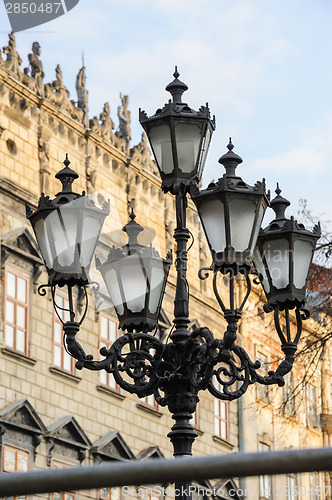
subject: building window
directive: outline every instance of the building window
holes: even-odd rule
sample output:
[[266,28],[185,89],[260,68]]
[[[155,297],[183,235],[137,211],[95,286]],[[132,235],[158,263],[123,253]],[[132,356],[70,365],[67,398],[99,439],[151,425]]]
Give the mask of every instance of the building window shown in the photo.
[[316,391],[315,387],[311,384],[308,383],[306,386],[306,407],[307,421],[308,425],[312,426],[316,426],[317,424],[317,419],[316,398]]
[[321,497],[322,491],[321,493],[320,487],[319,476],[319,472],[315,471],[314,472],[310,472],[309,479],[310,477],[310,487],[309,491],[310,495],[310,500],[319,500]]
[[294,500],[298,499],[298,493],[297,478],[295,474],[288,474],[287,477],[287,500]]
[[53,313],[53,328],[54,350],[54,366],[70,373],[74,375],[75,369],[75,361],[66,350],[64,345],[63,338],[63,329],[62,324],[60,320],[61,319],[64,323],[70,320],[69,311],[69,304],[68,300],[66,296],[56,292],[55,300],[57,305],[57,311],[60,317],[59,318],[55,311]]
[[[272,498],[272,477],[267,475],[263,475],[265,476],[259,476],[259,485],[260,497],[258,498],[262,499],[271,500]],[[258,445],[258,451],[261,452],[269,452],[271,447],[267,444],[263,442],[259,442]]]
[[[269,388],[269,386],[257,383],[256,386],[256,398],[266,403],[270,403]],[[266,355],[258,351],[256,351],[256,358],[261,364],[261,366],[258,372],[261,376],[266,376],[268,372],[268,359]]]
[[[52,500],[75,500],[76,494],[75,496],[75,492],[56,492],[52,494]],[[59,461],[54,460],[51,466],[55,469],[63,468],[67,468],[71,466],[70,465]]]
[[[227,441],[229,440],[229,434],[228,430],[229,426],[229,422],[228,413],[229,409],[227,401],[221,400],[215,397],[214,400],[214,432],[215,436],[219,437]],[[216,389],[222,392],[222,388],[220,383],[214,378],[214,385]]]
[[[99,343],[100,349],[105,346],[108,350],[113,343],[119,336],[118,322],[111,316],[104,313],[99,313]],[[120,392],[120,389],[117,383],[115,382],[113,374],[108,373],[104,370],[99,371],[99,380],[100,384],[117,392]]]
[[152,409],[157,411],[158,409],[158,405],[153,394],[152,394],[145,397],[141,398],[141,403],[146,406]]
[[284,376],[285,384],[283,389],[284,411],[285,414],[290,416],[294,416],[295,412],[295,396],[294,391],[293,374],[294,373],[290,372]]
[[120,487],[116,487],[110,488],[106,487],[99,490],[99,500],[121,500],[123,499],[122,490]]
[[[3,472],[9,473],[20,472],[27,472],[29,468],[29,454],[21,450],[11,447],[5,445],[3,448],[3,457],[2,466]],[[16,497],[9,497],[14,500],[20,500],[27,499],[27,496],[14,496]]]
[[28,320],[29,298],[29,279],[23,275],[6,267],[5,274],[5,346],[13,349],[28,356]]

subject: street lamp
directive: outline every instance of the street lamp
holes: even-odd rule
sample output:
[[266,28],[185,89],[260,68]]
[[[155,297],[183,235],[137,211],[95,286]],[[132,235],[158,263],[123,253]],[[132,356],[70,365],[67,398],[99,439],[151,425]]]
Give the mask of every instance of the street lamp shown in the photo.
[[[214,125],[206,105],[196,112],[183,103],[181,97],[187,87],[180,79],[176,68],[173,82],[166,87],[174,99],[150,117],[140,110],[140,121],[148,136],[162,180],[162,189],[174,195],[176,203],[176,227],[175,231],[177,280],[174,304],[174,328],[166,344],[150,333],[156,326],[171,260],[170,254],[163,260],[152,247],[138,244],[138,235],[143,229],[131,213],[131,220],[123,229],[128,237],[128,243],[120,248],[112,248],[106,263],[97,263],[115,307],[123,333],[110,348],[101,348],[102,360],[95,360],[85,352],[75,338],[79,330],[70,302],[70,321],[64,324],[65,342],[79,369],[102,370],[112,373],[118,385],[124,390],[142,397],[153,394],[159,405],[168,407],[175,422],[168,436],[174,446],[174,456],[192,455],[192,444],[197,435],[189,421],[197,406],[199,390],[207,390],[221,400],[233,400],[241,397],[252,383],[284,385],[284,377],[292,368],[296,348],[302,329],[302,320],[310,317],[303,308],[306,282],[319,227],[312,233],[292,219],[285,219],[284,210],[289,202],[278,195],[271,203],[277,217],[265,230],[259,231],[268,202],[264,180],[250,187],[234,172],[242,160],[234,151],[232,141],[228,145],[228,152],[219,159],[227,172],[217,181],[201,192],[198,187]],[[49,287],[61,286],[72,281],[85,289],[91,253],[96,246],[97,236],[108,207],[87,209],[86,205],[72,215],[73,224],[62,222],[59,206],[63,209],[78,202],[79,196],[72,193],[70,187],[76,173],[64,171],[56,175],[65,186],[52,203],[42,195],[36,214],[28,211],[49,276]],[[189,331],[189,301],[187,281],[187,245],[190,235],[186,222],[187,197],[190,193],[196,206],[210,247],[212,267],[200,269],[200,279],[206,279],[210,271],[213,275],[213,289],[228,325],[222,338],[215,338],[206,326]],[[264,311],[275,311],[275,324],[286,359],[264,377],[257,372],[261,363],[251,361],[244,349],[236,344],[237,324],[250,293],[252,273],[262,282],[268,301]],[[235,281],[238,274],[245,276],[247,290],[241,304],[235,307]],[[85,213],[89,213],[91,225],[97,220],[96,227],[89,230],[89,251],[82,262],[84,225]],[[218,275],[229,275],[229,304],[225,305],[218,288]],[[297,326],[295,340],[290,338],[289,310],[294,309]],[[279,319],[281,310],[286,313],[286,330],[284,334]],[[46,223],[54,212],[59,216],[58,226]],[[273,268],[274,256],[281,254],[281,262]],[[55,239],[61,234],[61,246],[56,246]],[[184,492],[179,498],[189,498]]]

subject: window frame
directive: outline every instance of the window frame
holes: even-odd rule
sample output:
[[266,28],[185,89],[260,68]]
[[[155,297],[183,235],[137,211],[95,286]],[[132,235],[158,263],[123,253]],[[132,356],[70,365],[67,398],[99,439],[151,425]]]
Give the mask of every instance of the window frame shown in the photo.
[[[273,490],[272,477],[273,476],[265,474],[267,475],[260,475],[258,476],[259,480],[259,499],[270,500],[274,499],[273,498]],[[271,451],[271,446],[267,443],[265,441],[259,440],[258,443],[258,452],[265,452],[267,453]],[[267,486],[266,488],[266,484],[267,482]],[[267,495],[264,493],[268,493]]]
[[[5,474],[9,474],[21,472],[25,472],[30,470],[31,455],[30,452],[18,447],[6,443],[2,445],[1,454],[1,472]],[[10,451],[15,453],[15,470],[11,471],[9,470],[5,470],[5,454],[6,450]],[[18,471],[17,468],[17,460],[18,454],[22,455],[27,457],[27,470],[25,471]],[[17,500],[23,498],[28,499],[28,495],[18,495],[20,496],[15,496],[14,495],[13,500]],[[1,500],[5,500],[4,496]]]
[[308,382],[306,385],[306,413],[307,425],[314,427],[318,426],[317,425],[317,416],[318,418],[317,411],[316,390],[316,386],[313,384]]
[[[30,296],[31,278],[23,272],[11,266],[4,266],[4,298],[3,302],[4,312],[4,326],[3,330],[4,348],[11,350],[21,355],[29,357],[30,325]],[[17,298],[17,289],[18,279],[24,280],[26,284],[26,301],[24,302]],[[17,307],[23,307],[25,311],[25,329],[17,326]],[[15,297],[8,295],[8,274],[15,276]],[[17,348],[17,330],[24,331],[25,338],[24,341],[24,351]],[[7,302],[14,304],[14,323],[7,322]],[[7,325],[13,328],[13,345],[11,345],[7,342],[8,338],[6,332],[6,327]]]
[[[213,418],[214,432],[214,436],[227,442],[229,442],[229,406],[228,401],[220,399],[214,396],[213,401]],[[214,383],[216,389],[222,392],[222,388],[220,383],[215,378]],[[226,432],[224,437],[221,431],[222,427],[222,423],[224,423]],[[223,405],[225,409],[225,418],[222,417],[222,410],[221,412],[222,406]],[[217,422],[218,424],[218,433],[215,432]],[[216,405],[218,409],[218,415],[216,412]]]
[[[66,351],[63,340],[63,326],[54,308],[53,309],[52,331],[53,335],[52,337],[53,355],[53,367],[58,370],[62,371],[71,375],[75,376],[75,359],[69,355]],[[65,293],[62,293],[57,290],[55,296],[55,302],[58,303],[57,301],[60,297],[63,301],[67,301],[68,303],[68,298]],[[61,366],[56,364],[55,357],[56,347],[61,349]],[[56,341],[56,333],[55,328],[56,328],[55,324],[60,325],[61,329],[61,343]],[[66,353],[70,358],[70,362],[71,366],[70,370],[66,368],[64,362]],[[65,311],[62,312],[60,308],[59,313],[64,315]],[[62,306],[65,307],[64,302],[62,302]],[[64,320],[64,317],[61,318]]]
[[[72,464],[64,460],[60,457],[56,456],[57,457],[52,457],[51,467],[52,469],[57,468],[69,468],[78,464],[74,460]],[[61,500],[67,500],[65,496],[66,495],[70,495],[73,499],[74,500],[77,498],[76,491],[64,491],[60,492],[52,492],[50,496],[51,500],[54,500],[54,494],[61,495]]]
[[[117,340],[120,337],[119,324],[118,320],[112,315],[104,311],[100,311],[98,315],[98,330],[99,334],[98,338],[99,346],[99,352],[101,347],[105,346],[108,350],[116,339]],[[109,373],[105,371],[99,371],[99,380],[98,382],[99,386],[117,394],[121,393],[120,387],[115,380],[113,374]],[[102,336],[102,318],[105,318],[108,322],[108,333],[110,333],[109,324],[111,322],[116,324],[116,336],[115,340],[110,340],[109,336],[108,338]],[[106,383],[100,379],[103,377],[106,377]],[[113,384],[111,383],[113,380]]]

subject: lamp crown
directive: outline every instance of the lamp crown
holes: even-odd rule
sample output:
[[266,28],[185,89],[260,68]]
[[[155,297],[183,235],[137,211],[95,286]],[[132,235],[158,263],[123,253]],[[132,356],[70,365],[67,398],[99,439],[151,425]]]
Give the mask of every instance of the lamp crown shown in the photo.
[[226,177],[236,177],[235,170],[237,166],[237,165],[243,162],[242,158],[240,156],[233,152],[234,146],[232,143],[231,137],[227,146],[228,150],[228,152],[222,156],[219,160],[220,165],[221,164],[225,166],[226,172]]
[[60,194],[72,194],[72,185],[75,179],[76,179],[80,176],[74,171],[69,166],[71,162],[68,158],[68,153],[66,153],[66,157],[63,163],[64,163],[65,167],[56,174],[55,177],[56,178],[60,180],[62,184],[62,193]]
[[180,75],[177,69],[176,65],[174,74],[173,72],[174,80],[166,86],[165,90],[171,93],[173,99],[173,103],[181,103],[182,101],[182,95],[187,89],[188,91],[188,86],[183,82],[181,82],[178,78]]
[[124,226],[122,230],[127,234],[128,238],[128,244],[127,244],[129,248],[130,249],[139,245],[137,240],[139,233],[143,231],[145,229],[133,219],[137,218],[135,213],[133,207],[129,216],[131,220]]
[[274,210],[275,214],[275,220],[279,220],[286,219],[285,213],[286,209],[290,204],[289,200],[281,196],[281,192],[282,192],[279,186],[279,183],[277,183],[277,187],[275,191],[276,195],[277,195],[270,203],[272,209]]

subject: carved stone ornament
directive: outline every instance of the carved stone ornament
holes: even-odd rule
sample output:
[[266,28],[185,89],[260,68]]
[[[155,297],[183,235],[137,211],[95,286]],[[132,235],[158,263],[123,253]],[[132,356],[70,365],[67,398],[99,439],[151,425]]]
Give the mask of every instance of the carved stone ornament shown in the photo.
[[149,171],[153,173],[154,175],[158,175],[158,169],[155,163],[151,157],[151,151],[148,144],[147,133],[145,131],[142,133],[142,137],[140,143],[135,146],[130,150],[130,154],[132,159],[136,161],[142,165]]
[[118,431],[110,431],[104,436],[103,436],[92,445],[90,452],[94,457],[94,461],[99,462],[109,460],[134,460],[135,456]]
[[86,451],[92,444],[81,427],[73,416],[67,416],[54,423],[48,430],[45,437],[49,443],[48,450],[48,465],[51,465],[53,455],[61,455],[68,458],[79,461],[80,463],[84,460]]

